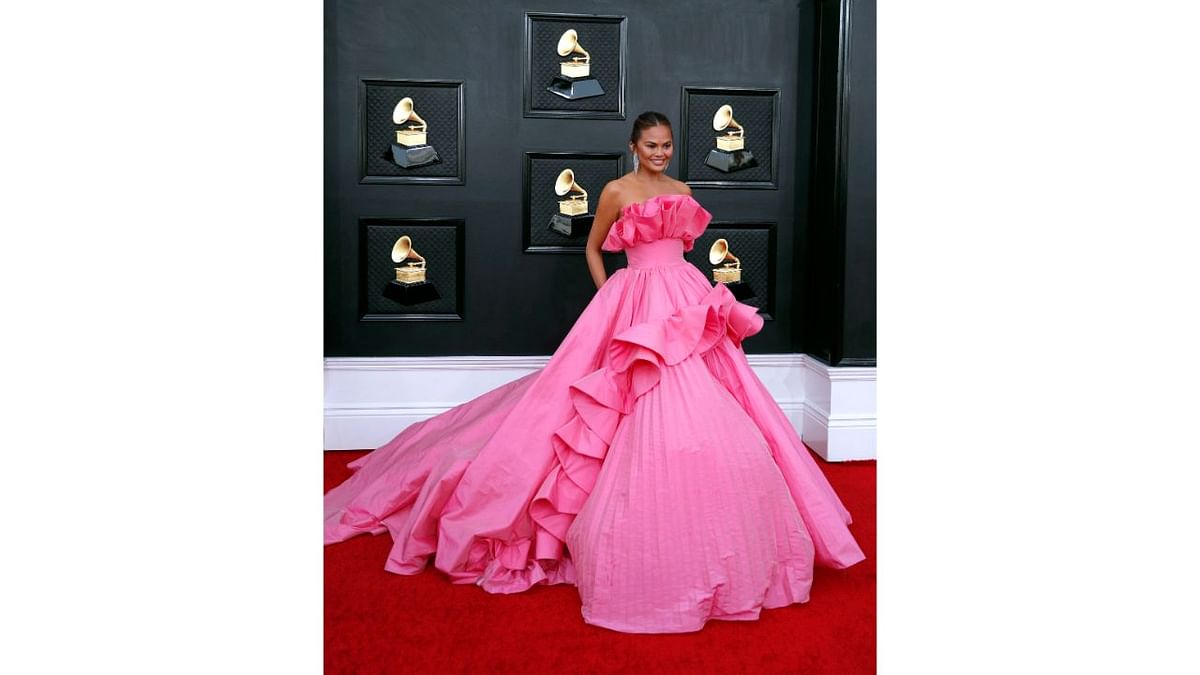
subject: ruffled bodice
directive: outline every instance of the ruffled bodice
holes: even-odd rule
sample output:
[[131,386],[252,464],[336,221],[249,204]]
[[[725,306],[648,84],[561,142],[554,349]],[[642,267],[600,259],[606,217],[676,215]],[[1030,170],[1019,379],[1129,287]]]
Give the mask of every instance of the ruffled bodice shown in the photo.
[[692,251],[694,240],[705,231],[713,215],[702,207],[690,194],[660,194],[622,208],[620,217],[613,223],[602,245],[602,249],[608,251],[618,251],[635,247],[639,245],[666,239],[677,239],[683,241],[683,252]]

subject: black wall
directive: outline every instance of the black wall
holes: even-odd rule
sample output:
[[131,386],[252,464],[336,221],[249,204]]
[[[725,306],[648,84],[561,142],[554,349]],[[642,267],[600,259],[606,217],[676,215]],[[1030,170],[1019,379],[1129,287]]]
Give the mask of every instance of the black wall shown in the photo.
[[[818,3],[787,1],[738,2],[733,12],[725,1],[528,3],[515,0],[414,4],[360,0],[326,1],[325,154],[325,351],[327,356],[498,354],[551,354],[595,292],[581,254],[532,254],[522,251],[522,154],[531,151],[624,152],[632,120],[641,110],[661,110],[679,126],[681,88],[685,85],[780,88],[779,189],[695,189],[696,198],[720,221],[776,221],[775,311],[762,332],[746,343],[747,352],[788,352],[808,349],[809,275],[802,272],[816,242],[808,234],[810,217],[827,216],[808,200],[815,176]],[[441,79],[465,82],[465,185],[360,185],[358,86],[362,79]],[[628,16],[626,120],[524,118],[522,96],[524,14],[528,11]],[[465,287],[461,321],[361,321],[360,304],[359,220],[372,217],[457,218],[465,220]],[[839,332],[856,353],[874,355],[874,133],[858,145],[871,163],[852,170],[845,187],[870,206],[827,221],[827,229],[843,228],[840,271],[816,276],[818,285],[840,276]],[[873,128],[873,86],[863,85],[870,97],[871,114],[853,118],[856,125]],[[610,272],[625,262],[622,254],[607,256]],[[850,275],[866,274],[859,266],[869,267],[869,277],[845,284]]]
[[874,365],[876,356],[875,117],[875,0],[817,0],[818,42],[817,46],[816,123],[813,129],[813,187],[808,230],[798,242],[796,260],[804,260],[804,273],[797,276],[803,310],[795,316],[801,350],[834,365]]

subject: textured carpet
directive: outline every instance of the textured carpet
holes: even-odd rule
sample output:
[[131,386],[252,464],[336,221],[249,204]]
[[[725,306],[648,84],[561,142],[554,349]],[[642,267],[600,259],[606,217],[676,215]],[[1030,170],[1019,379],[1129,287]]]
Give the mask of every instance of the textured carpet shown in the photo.
[[[581,621],[579,596],[573,585],[541,586],[515,595],[492,595],[475,586],[452,584],[433,567],[416,576],[400,576],[382,570],[391,544],[390,537],[365,535],[325,548],[325,673],[332,673],[539,672],[600,673],[632,672],[857,674],[875,672],[876,632],[875,461],[831,464],[818,461],[855,520],[852,530],[868,558],[848,570],[817,569],[809,603],[764,611],[757,622],[711,621],[697,633],[670,635],[630,635],[590,626]],[[358,451],[324,452],[326,491],[350,475],[344,465],[365,453]]]

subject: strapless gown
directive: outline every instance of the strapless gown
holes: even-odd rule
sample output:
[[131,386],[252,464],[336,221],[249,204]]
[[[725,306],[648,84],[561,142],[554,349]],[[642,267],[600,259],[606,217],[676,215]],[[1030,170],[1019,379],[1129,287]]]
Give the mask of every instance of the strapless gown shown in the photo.
[[401,574],[418,574],[430,561],[457,583],[473,583],[492,593],[520,593],[535,584],[576,584],[585,622],[624,632],[657,633],[697,631],[710,619],[754,620],[762,609],[808,601],[814,563],[842,569],[865,558],[848,528],[851,518],[781,409],[751,369],[740,343],[762,329],[763,318],[682,258],[712,218],[690,195],[659,195],[624,208],[601,247],[609,251],[625,250],[628,262],[598,290],[545,367],[405,429],[386,444],[349,465],[356,472],[325,495],[325,542],[331,544],[362,533],[389,533],[394,543],[384,569]]

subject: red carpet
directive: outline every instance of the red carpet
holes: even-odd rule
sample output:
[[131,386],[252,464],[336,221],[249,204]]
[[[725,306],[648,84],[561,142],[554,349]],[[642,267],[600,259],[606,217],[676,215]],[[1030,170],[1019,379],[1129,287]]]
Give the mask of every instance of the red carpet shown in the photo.
[[[710,621],[701,632],[671,635],[629,635],[583,624],[577,590],[567,585],[540,587],[515,595],[492,595],[473,585],[453,585],[433,567],[416,576],[399,576],[382,570],[392,541],[387,535],[365,535],[325,548],[325,673],[372,674],[439,672],[568,672],[601,673],[632,672],[857,674],[875,672],[876,630],[875,461],[820,465],[855,520],[852,530],[868,558],[848,570],[817,569],[809,603],[763,611],[760,620],[751,622]],[[364,452],[325,452],[325,490],[343,481],[350,473],[344,466]]]

